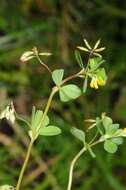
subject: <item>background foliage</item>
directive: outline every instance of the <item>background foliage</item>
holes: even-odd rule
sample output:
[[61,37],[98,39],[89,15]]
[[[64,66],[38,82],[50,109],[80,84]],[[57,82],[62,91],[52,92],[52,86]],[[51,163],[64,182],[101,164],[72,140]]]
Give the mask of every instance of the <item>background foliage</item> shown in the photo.
[[[47,72],[38,64],[22,64],[19,60],[20,55],[25,51],[31,49],[35,44],[42,51],[51,51],[53,55],[44,61],[53,69],[58,68],[64,68],[66,71],[66,76],[79,70],[74,57],[74,50],[77,45],[83,45],[82,38],[86,38],[94,44],[99,37],[102,39],[102,44],[106,46],[106,50],[104,56],[109,77],[106,87],[96,91],[89,89],[86,96],[81,96],[76,102],[70,102],[63,105],[59,101],[57,96],[53,102],[52,108],[49,114],[54,124],[58,124],[63,129],[63,135],[56,137],[40,138],[33,151],[31,161],[25,178],[23,184],[24,189],[28,190],[32,188],[36,190],[48,189],[63,190],[66,188],[69,167],[70,161],[80,147],[79,142],[75,140],[69,132],[72,125],[85,130],[84,118],[94,117],[100,114],[104,111],[123,126],[126,124],[126,92],[125,79],[126,71],[125,67],[126,59],[126,2],[118,0],[114,1],[100,0],[77,0],[63,0],[22,0],[18,1],[0,0],[0,104],[2,108],[9,99],[13,99],[17,112],[28,116],[31,112],[32,105],[39,107],[44,106],[50,92],[47,86],[52,87],[52,83]],[[73,189],[80,190],[103,190],[107,188],[107,190],[124,190],[126,185],[126,153],[124,144],[114,156],[103,151],[100,145],[94,150],[98,154],[96,159],[93,159],[87,154],[80,159],[75,171]],[[25,147],[28,143],[28,139],[25,135],[25,128],[21,122],[21,127],[17,126],[8,126],[6,122],[2,120],[0,131],[0,184],[15,184],[19,171],[20,166],[24,158],[25,152]],[[85,63],[87,58],[83,57]]]

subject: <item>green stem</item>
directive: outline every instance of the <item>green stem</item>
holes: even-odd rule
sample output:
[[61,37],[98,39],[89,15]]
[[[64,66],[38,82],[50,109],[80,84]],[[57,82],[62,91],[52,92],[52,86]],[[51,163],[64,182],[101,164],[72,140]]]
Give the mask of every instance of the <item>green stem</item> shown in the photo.
[[28,163],[31,151],[34,141],[35,140],[31,140],[29,145],[28,148],[25,160],[24,161],[20,174],[18,180],[16,187],[16,190],[19,190],[20,188],[24,173]]
[[36,54],[36,57],[42,66],[46,68],[51,75],[52,73],[52,72],[50,68],[45,64],[43,62],[40,58],[38,54]]
[[[33,139],[32,139],[29,145],[27,152],[26,157],[21,170],[18,180],[16,188],[16,190],[19,190],[20,188],[23,177],[26,167],[27,166],[31,151],[33,144],[36,138],[35,138]],[[57,92],[58,88],[56,87],[55,86],[52,90],[51,94],[50,95],[46,106],[45,109],[41,122],[42,123],[43,123],[48,111],[52,101],[52,99],[55,93]]]
[[[82,154],[86,151],[87,151],[87,148],[85,146],[78,152],[80,153],[77,153],[75,157],[73,159],[70,165],[69,176],[68,184],[67,189],[67,190],[71,190],[72,184],[73,175],[73,171],[75,164]],[[91,147],[101,142],[102,142],[104,141],[100,139],[96,141],[89,145]]]
[[40,124],[38,128],[38,132],[42,126],[43,128],[42,124],[44,123],[45,118],[47,114],[52,101],[53,97],[58,90],[58,88],[56,85],[55,88],[54,86],[50,95],[47,103],[43,114],[42,118],[40,122]]
[[70,168],[69,174],[69,178],[67,190],[71,190],[72,184],[73,172],[74,166],[76,162],[79,158],[86,150],[86,149],[84,146],[74,158],[71,163]]
[[83,68],[81,71],[66,78],[62,81],[61,85],[62,85],[67,82],[71,80],[82,76],[80,75],[83,74],[84,70]]

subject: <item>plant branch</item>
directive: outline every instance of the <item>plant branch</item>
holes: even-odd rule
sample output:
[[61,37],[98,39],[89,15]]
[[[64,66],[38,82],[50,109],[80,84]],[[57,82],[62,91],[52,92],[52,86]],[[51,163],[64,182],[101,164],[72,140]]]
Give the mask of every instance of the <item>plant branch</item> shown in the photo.
[[71,163],[70,168],[69,174],[69,178],[67,190],[71,190],[72,182],[73,176],[73,172],[74,166],[76,162],[79,158],[86,150],[86,149],[84,146],[74,158]]
[[61,85],[62,85],[67,82],[71,80],[76,78],[81,77],[84,71],[84,69],[81,70],[81,71],[66,78],[62,81]]
[[40,58],[38,54],[36,54],[36,57],[38,61],[39,61],[41,65],[47,69],[50,74],[52,74],[52,72],[50,68],[44,63],[43,62]]
[[[76,154],[72,161],[70,165],[69,176],[68,184],[67,189],[67,190],[71,190],[72,184],[73,174],[73,170],[75,165],[77,161],[83,153],[87,151],[87,149],[85,146],[79,151],[80,152]],[[101,142],[102,142],[104,141],[100,139],[98,140],[93,143],[89,145],[91,147]]]
[[54,94],[58,91],[58,87],[57,86],[53,87],[53,88],[50,95],[47,103],[43,114],[42,118],[40,122],[40,124],[38,128],[38,132],[42,126],[43,128],[43,125],[41,125],[45,122],[44,121],[47,114],[52,101]]
[[[28,163],[29,159],[33,144],[36,138],[34,137],[31,141],[28,147],[28,148],[25,160],[22,167],[18,180],[16,187],[16,190],[19,190],[20,188],[24,173]],[[40,123],[43,123],[48,111],[52,101],[52,99],[54,95],[58,90],[58,89],[59,88],[55,87],[53,88],[48,100],[47,104],[45,108],[45,111],[44,111],[42,119]],[[39,130],[41,126],[40,124],[40,127],[37,129]]]

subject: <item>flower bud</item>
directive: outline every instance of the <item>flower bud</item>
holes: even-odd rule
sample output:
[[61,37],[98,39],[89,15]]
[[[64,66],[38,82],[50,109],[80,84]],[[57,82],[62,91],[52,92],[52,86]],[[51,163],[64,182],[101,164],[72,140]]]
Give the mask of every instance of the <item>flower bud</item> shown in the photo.
[[24,52],[20,58],[21,61],[24,62],[25,62],[33,58],[34,56],[35,58],[34,53],[33,51],[27,51],[25,52]]

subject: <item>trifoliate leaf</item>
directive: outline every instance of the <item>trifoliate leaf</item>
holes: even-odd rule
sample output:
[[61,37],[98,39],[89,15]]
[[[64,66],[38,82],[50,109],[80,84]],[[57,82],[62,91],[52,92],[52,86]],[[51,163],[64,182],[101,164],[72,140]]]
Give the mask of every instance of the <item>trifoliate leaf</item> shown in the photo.
[[60,85],[62,81],[64,73],[64,70],[62,69],[56,69],[58,70],[54,70],[52,73],[52,77],[53,81],[56,85]]
[[107,152],[111,153],[115,153],[117,151],[118,147],[116,143],[111,140],[106,140],[104,143],[104,148]]
[[75,50],[75,57],[81,69],[82,68],[83,70],[84,67],[82,59],[80,54],[78,50]]
[[51,136],[58,135],[61,133],[61,129],[60,128],[56,126],[50,126],[52,125],[46,127],[42,127],[39,132],[39,135],[47,136]]
[[71,131],[72,135],[73,135],[78,139],[84,143],[85,143],[85,135],[84,131],[81,130],[73,127],[70,131]]
[[60,99],[61,101],[66,102],[70,100],[78,98],[81,94],[81,91],[79,87],[75,85],[71,84],[67,85],[62,87],[61,86],[59,91]]

